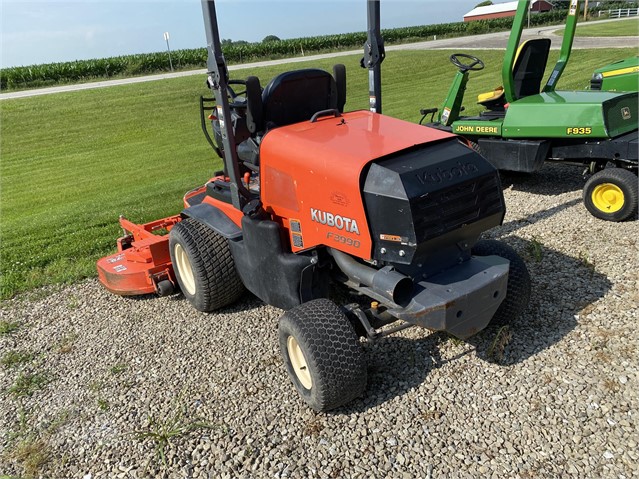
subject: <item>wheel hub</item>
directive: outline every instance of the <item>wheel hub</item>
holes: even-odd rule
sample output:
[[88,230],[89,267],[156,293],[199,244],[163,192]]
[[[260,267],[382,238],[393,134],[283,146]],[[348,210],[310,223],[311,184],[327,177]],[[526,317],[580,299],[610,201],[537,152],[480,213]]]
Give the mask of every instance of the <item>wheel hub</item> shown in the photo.
[[174,248],[174,254],[176,261],[176,267],[178,271],[184,287],[189,295],[195,295],[196,289],[194,276],[191,264],[186,252],[180,243],[177,243]]
[[303,387],[310,390],[312,387],[312,380],[306,359],[297,341],[293,336],[289,336],[287,340],[287,351],[296,376]]
[[592,193],[592,201],[596,208],[607,213],[613,213],[618,211],[624,206],[624,193],[617,185],[610,183],[603,183],[595,187]]

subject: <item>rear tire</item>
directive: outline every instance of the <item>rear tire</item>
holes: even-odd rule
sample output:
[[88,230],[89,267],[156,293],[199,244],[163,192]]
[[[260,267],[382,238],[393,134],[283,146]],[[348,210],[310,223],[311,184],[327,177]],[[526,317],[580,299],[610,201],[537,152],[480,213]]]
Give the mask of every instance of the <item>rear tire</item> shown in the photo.
[[310,407],[317,411],[327,411],[341,406],[363,394],[367,381],[367,374],[363,349],[353,328],[346,316],[336,304],[327,299],[317,299],[295,307],[281,316],[279,323],[279,342],[283,360],[290,378],[301,397]]
[[531,289],[531,282],[529,273],[525,263],[515,250],[505,243],[495,240],[479,240],[472,249],[472,254],[478,256],[485,256],[496,255],[504,258],[510,261],[509,276],[508,276],[506,296],[499,307],[492,319],[490,324],[504,325],[509,323],[523,313],[527,307],[530,299]]
[[583,199],[586,209],[594,216],[604,220],[616,222],[622,221],[632,218],[637,214],[639,198],[639,188],[637,175],[628,170],[620,168],[607,168],[592,175],[586,183],[583,192]]
[[195,309],[206,312],[221,308],[235,302],[244,293],[244,287],[236,270],[233,258],[228,244],[228,240],[208,227],[190,218],[186,218],[174,226],[169,233],[169,244],[171,260],[178,283],[184,295]]

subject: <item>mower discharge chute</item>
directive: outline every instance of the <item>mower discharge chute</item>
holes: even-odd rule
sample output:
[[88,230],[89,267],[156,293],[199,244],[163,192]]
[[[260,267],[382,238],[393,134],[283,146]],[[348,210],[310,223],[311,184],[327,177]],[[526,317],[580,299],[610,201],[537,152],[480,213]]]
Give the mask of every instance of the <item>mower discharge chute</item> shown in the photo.
[[173,280],[191,304],[200,311],[212,311],[232,304],[248,290],[266,303],[285,310],[279,322],[279,340],[283,360],[293,384],[307,404],[319,411],[339,407],[364,393],[367,373],[360,337],[374,340],[413,325],[446,332],[465,339],[486,327],[492,321],[508,322],[527,307],[531,281],[524,262],[510,247],[498,241],[480,240],[481,233],[502,223],[505,209],[498,171],[453,134],[381,115],[380,64],[384,57],[379,25],[379,1],[368,1],[369,33],[362,65],[370,70],[370,111],[346,112],[346,67],[337,64],[332,73],[315,69],[294,70],[278,75],[263,88],[256,76],[231,84],[221,50],[214,1],[202,1],[208,44],[208,82],[215,97],[209,141],[224,159],[224,171],[185,199],[186,206],[162,243],[169,255]]
[[458,69],[442,107],[422,110],[422,122],[429,114],[431,121],[428,126],[462,135],[472,142],[474,148],[501,171],[532,172],[539,170],[546,161],[558,161],[583,167],[584,174],[592,174],[584,186],[583,198],[586,208],[596,217],[611,221],[621,221],[636,217],[639,197],[637,177],[639,140],[637,135],[639,112],[637,88],[628,94],[603,91],[557,91],[556,86],[569,60],[581,1],[571,0],[559,58],[544,87],[541,87],[548,58],[551,41],[547,38],[535,38],[519,44],[530,1],[520,0],[502,64],[503,86],[478,96],[478,102],[486,109],[476,116],[462,116],[464,96],[470,71],[484,69],[484,63],[474,56],[458,53],[451,56],[450,60]]

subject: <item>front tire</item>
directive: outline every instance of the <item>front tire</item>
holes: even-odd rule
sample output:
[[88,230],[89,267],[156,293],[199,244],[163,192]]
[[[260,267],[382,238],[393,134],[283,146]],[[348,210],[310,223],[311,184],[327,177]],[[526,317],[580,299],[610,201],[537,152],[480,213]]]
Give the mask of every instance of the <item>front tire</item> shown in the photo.
[[472,254],[478,256],[489,256],[494,255],[502,257],[509,260],[510,264],[506,295],[492,319],[490,324],[504,325],[509,323],[523,313],[527,307],[530,299],[531,291],[531,282],[529,273],[525,263],[515,250],[505,243],[495,240],[479,240],[472,249]]
[[620,168],[607,168],[592,175],[584,186],[583,195],[584,205],[593,216],[604,220],[617,222],[626,220],[635,216],[638,209],[639,188],[637,175],[628,170]]
[[197,310],[207,312],[227,306],[238,300],[244,291],[244,287],[236,270],[227,239],[223,237],[205,225],[190,218],[186,218],[174,226],[169,233],[169,245],[172,264],[180,288],[187,299]]
[[327,299],[318,299],[299,305],[282,315],[279,322],[279,341],[282,357],[291,381],[304,401],[315,411],[327,411],[342,406],[363,394],[367,381],[367,374],[363,349],[353,328],[346,316],[336,304]]

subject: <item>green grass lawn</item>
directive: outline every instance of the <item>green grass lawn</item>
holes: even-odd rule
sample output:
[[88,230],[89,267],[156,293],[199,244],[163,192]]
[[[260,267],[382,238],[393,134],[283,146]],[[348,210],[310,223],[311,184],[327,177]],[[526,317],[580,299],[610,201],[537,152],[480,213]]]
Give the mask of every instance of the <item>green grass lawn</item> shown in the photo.
[[[143,222],[177,213],[182,209],[182,195],[188,190],[205,182],[222,165],[200,132],[198,97],[208,93],[201,75],[132,85],[4,101],[0,102],[0,286],[2,299],[43,285],[70,282],[95,275],[95,260],[115,250],[115,240],[120,234],[118,215],[123,214],[132,221]],[[384,113],[413,122],[419,121],[419,108],[440,106],[455,71],[448,59],[451,51],[424,51],[420,52],[392,52],[383,65]],[[601,65],[635,54],[634,48],[591,52],[575,51],[560,85],[565,89],[583,89],[588,85],[591,72]],[[466,95],[468,112],[477,111],[475,95],[501,85],[500,68],[503,52],[497,51],[472,52],[484,60],[487,69],[472,74]],[[348,82],[347,110],[366,109],[368,101],[367,72],[359,67],[360,54],[337,59],[346,65]],[[235,79],[256,73],[264,83],[289,65],[232,73]],[[292,68],[317,67],[330,69],[333,61],[294,64]],[[551,52],[551,62],[558,56]]]
[[[632,18],[630,19],[621,19],[614,22],[610,22],[592,25],[584,23],[578,23],[575,35],[582,37],[604,37],[627,36],[639,36],[639,18]],[[563,35],[563,29],[562,29],[555,32],[554,33],[558,35]]]

